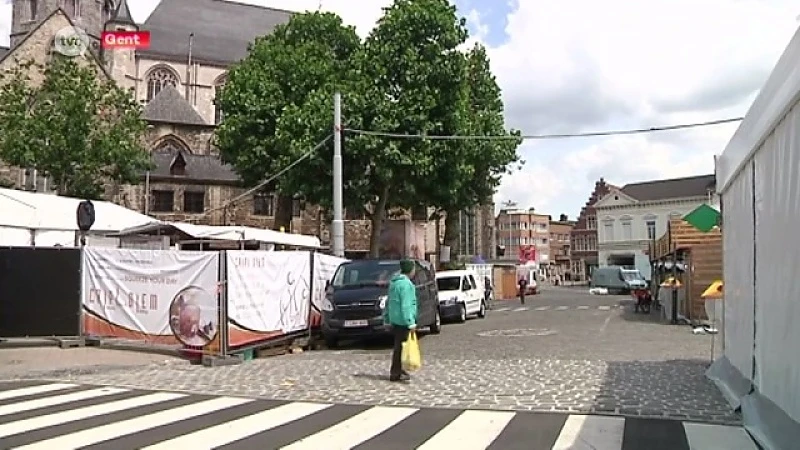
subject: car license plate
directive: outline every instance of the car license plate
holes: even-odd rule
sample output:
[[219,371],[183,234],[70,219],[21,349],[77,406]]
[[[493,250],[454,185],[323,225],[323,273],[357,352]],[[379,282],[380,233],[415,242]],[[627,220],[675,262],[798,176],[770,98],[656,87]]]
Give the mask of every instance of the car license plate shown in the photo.
[[368,326],[368,321],[366,320],[347,320],[344,322],[344,326],[349,328],[354,327],[364,327]]

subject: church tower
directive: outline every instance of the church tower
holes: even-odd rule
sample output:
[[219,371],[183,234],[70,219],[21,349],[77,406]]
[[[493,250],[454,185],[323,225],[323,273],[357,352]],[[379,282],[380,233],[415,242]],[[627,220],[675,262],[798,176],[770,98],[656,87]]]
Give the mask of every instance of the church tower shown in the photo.
[[10,46],[14,47],[42,20],[48,16],[59,7],[72,19],[76,26],[86,31],[89,36],[94,38],[97,43],[105,23],[116,9],[114,0],[12,0],[12,20],[10,38]]
[[[135,90],[135,81],[126,75],[131,75],[136,73],[135,49],[114,49],[112,50],[103,50],[102,53],[106,67],[111,76],[121,88],[129,90]],[[127,0],[120,0],[110,19],[105,24],[104,29],[107,31],[121,31],[132,32],[139,31],[139,27],[132,18]]]

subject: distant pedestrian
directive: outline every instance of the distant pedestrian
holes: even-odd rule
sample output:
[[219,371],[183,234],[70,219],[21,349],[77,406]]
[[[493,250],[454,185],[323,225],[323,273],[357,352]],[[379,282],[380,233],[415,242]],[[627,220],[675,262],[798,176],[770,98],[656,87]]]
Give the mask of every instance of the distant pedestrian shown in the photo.
[[416,288],[411,279],[414,275],[415,266],[413,261],[405,259],[400,262],[400,272],[391,279],[388,290],[388,297],[384,313],[384,319],[391,327],[394,338],[394,342],[390,372],[390,381],[410,381],[410,375],[402,369],[402,350],[403,344],[408,338],[409,332],[416,329],[418,308],[417,303]]
[[527,279],[524,277],[520,277],[519,282],[518,280],[519,292],[519,296],[521,303],[521,304],[525,304],[525,297],[527,285]]

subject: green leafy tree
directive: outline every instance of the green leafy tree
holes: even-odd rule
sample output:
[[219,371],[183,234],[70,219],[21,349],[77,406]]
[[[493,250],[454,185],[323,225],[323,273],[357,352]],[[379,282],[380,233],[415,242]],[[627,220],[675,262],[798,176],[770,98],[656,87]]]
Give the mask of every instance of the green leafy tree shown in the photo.
[[[256,40],[249,50],[249,55],[230,71],[226,85],[218,100],[225,117],[216,134],[216,142],[223,160],[231,165],[248,185],[255,185],[286,167],[311,149],[332,132],[332,96],[324,106],[309,111],[308,106],[316,104],[308,98],[321,90],[332,92],[334,86],[341,84],[352,71],[351,62],[361,43],[354,28],[344,26],[340,17],[330,13],[295,14],[287,24],[279,26],[270,34]],[[275,227],[288,227],[291,220],[292,198],[297,194],[314,203],[321,203],[326,198],[330,198],[330,154],[322,150],[296,168],[283,174],[274,184],[279,196]]]
[[[76,59],[54,56],[45,67],[29,62],[17,65],[2,75],[0,97],[0,159],[18,167],[36,167],[38,171],[51,177],[59,194],[94,199],[102,197],[105,183],[138,183],[143,172],[149,168],[151,163],[143,141],[146,124],[142,119],[141,108],[130,95],[111,81],[99,75],[93,66],[80,64]],[[34,79],[42,81],[35,84]]]
[[506,130],[504,120],[504,108],[500,89],[491,70],[489,59],[483,46],[476,44],[466,55],[465,77],[463,83],[465,95],[460,135],[506,137],[509,139],[466,140],[450,141],[445,157],[438,160],[437,176],[430,179],[426,196],[431,205],[437,206],[445,214],[445,244],[451,247],[451,254],[459,254],[459,212],[490,202],[504,174],[510,173],[515,163],[523,163],[515,152],[522,142],[518,131]]
[[[370,104],[379,106],[374,116],[381,119],[366,129],[375,129],[404,134],[458,134],[461,121],[464,94],[463,85],[465,60],[457,48],[465,42],[468,35],[464,19],[458,19],[455,7],[446,0],[397,0],[386,11],[364,44],[364,77],[375,89],[374,99]],[[380,182],[382,189],[377,195],[373,212],[372,247],[374,252],[387,207],[396,206],[404,207],[427,206],[425,188],[441,166],[439,162],[449,150],[450,145],[424,140],[383,140],[371,144],[382,148],[383,164],[377,165],[376,169],[383,172]]]
[[[397,0],[388,8],[351,62],[350,70],[340,84],[321,87],[305,106],[294,108],[284,124],[285,138],[295,136],[295,144],[305,148],[321,136],[318,130],[326,130],[330,120],[313,112],[329,110],[334,89],[343,93],[343,124],[349,129],[378,130],[404,134],[456,134],[459,130],[461,110],[465,93],[462,84],[465,74],[465,59],[457,50],[467,37],[464,21],[457,18],[454,7],[445,0]],[[389,139],[356,133],[346,133],[343,146],[344,194],[346,206],[366,212],[371,220],[370,256],[378,257],[380,235],[387,211],[395,207],[410,207],[424,203],[426,192],[422,189],[434,175],[445,146],[427,141]],[[321,168],[328,168],[323,177],[303,180],[321,187],[319,199],[323,204],[330,199],[330,153],[319,163]]]

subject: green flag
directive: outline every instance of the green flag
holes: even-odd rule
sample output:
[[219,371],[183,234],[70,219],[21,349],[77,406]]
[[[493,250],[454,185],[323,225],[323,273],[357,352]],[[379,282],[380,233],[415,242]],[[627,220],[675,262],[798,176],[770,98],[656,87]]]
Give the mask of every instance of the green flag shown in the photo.
[[702,232],[709,232],[716,226],[719,224],[720,216],[720,212],[715,208],[707,204],[702,204],[690,213],[683,217],[684,220]]

